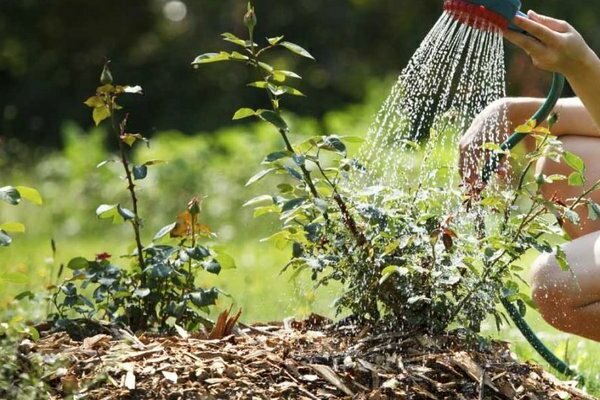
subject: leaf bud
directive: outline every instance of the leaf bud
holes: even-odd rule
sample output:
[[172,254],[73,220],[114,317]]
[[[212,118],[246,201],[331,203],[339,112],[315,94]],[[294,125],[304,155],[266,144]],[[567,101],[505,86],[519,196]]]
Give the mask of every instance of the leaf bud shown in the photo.
[[188,204],[188,212],[192,215],[196,215],[200,214],[201,209],[199,197],[193,197]]
[[244,17],[244,23],[251,33],[252,33],[254,29],[257,24],[257,17],[255,12],[254,7],[252,7],[251,3],[248,3],[248,8],[247,12]]
[[111,72],[109,68],[110,61],[107,61],[104,66],[101,74],[100,79],[101,84],[105,85],[114,83],[113,82],[113,77]]

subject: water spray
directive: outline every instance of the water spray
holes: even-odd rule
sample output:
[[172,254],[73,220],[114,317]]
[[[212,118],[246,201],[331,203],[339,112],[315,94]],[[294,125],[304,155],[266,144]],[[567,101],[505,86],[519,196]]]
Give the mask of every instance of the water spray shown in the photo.
[[[511,22],[517,15],[527,17],[527,15],[521,12],[521,0],[444,0],[444,10],[453,17],[459,21],[480,30],[508,29],[523,32]],[[501,293],[500,299],[514,323],[537,352],[556,370],[568,376],[576,376],[575,372],[568,365],[549,350],[537,336],[526,322],[517,308]],[[530,125],[535,126],[544,123],[554,108],[563,91],[565,80],[564,76],[554,73],[553,82],[545,103],[530,119]],[[494,153],[483,168],[482,175],[483,182],[487,183],[498,168],[502,155]],[[525,138],[528,134],[514,133],[500,146],[503,151],[511,150]]]

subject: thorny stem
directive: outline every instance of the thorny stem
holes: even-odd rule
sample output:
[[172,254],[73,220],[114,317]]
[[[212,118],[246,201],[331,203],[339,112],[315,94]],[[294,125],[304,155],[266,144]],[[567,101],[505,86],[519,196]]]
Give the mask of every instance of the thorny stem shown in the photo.
[[[316,164],[319,170],[324,178],[331,187],[333,191],[333,198],[339,208],[341,212],[343,221],[347,227],[355,237],[357,240],[359,245],[362,246],[366,244],[367,240],[357,227],[356,222],[352,217],[348,209],[346,204],[340,194],[337,188],[337,185],[332,182],[327,176],[320,163],[317,160]],[[317,157],[318,160],[318,154]]]
[[[114,99],[111,99],[109,105],[113,131],[116,135],[119,146],[121,161],[126,174],[126,179],[128,184],[127,188],[131,198],[134,216],[134,220],[132,222],[137,250],[138,261],[141,269],[143,271],[145,267],[145,263],[143,255],[143,246],[141,242],[140,227],[140,218],[138,212],[138,200],[135,190],[135,186],[128,159],[124,143],[120,137],[125,133],[125,127],[127,120],[127,115],[120,125],[118,124],[115,116]],[[145,285],[145,276],[142,272],[141,277],[142,285]]]

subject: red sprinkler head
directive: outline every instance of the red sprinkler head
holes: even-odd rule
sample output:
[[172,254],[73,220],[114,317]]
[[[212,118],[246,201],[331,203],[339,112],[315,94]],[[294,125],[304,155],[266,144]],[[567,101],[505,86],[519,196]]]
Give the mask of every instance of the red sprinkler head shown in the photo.
[[501,14],[496,12],[482,4],[465,0],[445,0],[444,5],[444,10],[460,22],[481,30],[488,31],[497,29],[504,30],[508,29],[509,25],[509,20]]

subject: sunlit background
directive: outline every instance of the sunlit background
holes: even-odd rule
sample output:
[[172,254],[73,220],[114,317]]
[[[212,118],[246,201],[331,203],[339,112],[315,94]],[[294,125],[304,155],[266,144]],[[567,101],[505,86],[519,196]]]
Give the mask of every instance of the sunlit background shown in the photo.
[[[336,287],[315,293],[308,278],[292,281],[279,273],[291,251],[260,240],[274,231],[278,221],[265,217],[253,220],[252,210],[240,206],[257,194],[268,193],[275,181],[266,180],[254,188],[244,188],[245,181],[258,170],[263,155],[281,148],[279,137],[267,126],[230,121],[234,111],[243,106],[259,107],[265,103],[262,92],[244,86],[255,78],[242,66],[214,64],[195,71],[189,63],[199,54],[231,47],[218,36],[227,31],[243,36],[245,31],[241,18],[247,4],[241,0],[107,0],[94,2],[75,0],[4,0],[0,4],[0,186],[15,184],[37,187],[44,197],[45,205],[0,206],[0,221],[17,219],[27,224],[27,233],[17,236],[12,247],[0,250],[0,304],[9,318],[16,308],[8,306],[15,293],[52,284],[58,265],[79,254],[89,257],[105,251],[117,256],[127,253],[131,243],[128,227],[108,225],[94,216],[98,204],[126,201],[126,194],[117,169],[96,169],[96,165],[113,154],[105,130],[93,128],[89,110],[82,103],[95,89],[104,60],[110,57],[116,82],[142,85],[145,95],[124,101],[130,115],[130,129],[153,138],[150,149],[140,148],[134,156],[139,160],[159,158],[170,162],[151,171],[141,190],[141,212],[145,222],[144,240],[149,241],[157,229],[171,222],[193,194],[206,196],[202,217],[219,236],[219,241],[236,259],[238,269],[224,272],[220,277],[202,277],[200,282],[216,284],[232,294],[218,305],[225,309],[231,302],[243,308],[245,321],[263,321],[317,312],[331,316]],[[309,98],[291,99],[282,105],[290,112],[295,137],[331,133],[364,136],[372,117],[400,71],[441,14],[442,0],[305,0],[283,1],[255,0],[259,23],[256,34],[259,39],[281,34],[307,48],[318,61],[295,58],[284,52],[274,52],[271,61],[280,68],[297,70],[304,78],[299,87]],[[524,0],[524,7],[569,20],[600,51],[600,1]],[[549,74],[534,69],[526,56],[509,47],[507,62],[508,91],[514,95],[543,96],[548,84]],[[558,334],[533,316],[532,321],[553,346],[595,375],[598,345]],[[525,345],[517,348],[525,359],[534,355]],[[57,257],[52,259],[51,238],[57,243]],[[502,337],[519,338],[511,330]],[[38,316],[44,308],[34,307]]]

